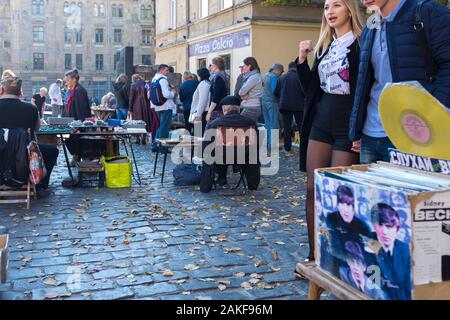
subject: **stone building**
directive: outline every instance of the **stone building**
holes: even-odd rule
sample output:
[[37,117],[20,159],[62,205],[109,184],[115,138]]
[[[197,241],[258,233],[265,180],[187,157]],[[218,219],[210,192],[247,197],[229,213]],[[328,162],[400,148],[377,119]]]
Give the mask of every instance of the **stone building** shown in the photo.
[[156,64],[165,63],[173,66],[178,73],[187,70],[195,72],[199,67],[208,66],[213,56],[222,55],[226,61],[228,72],[231,76],[233,86],[239,73],[238,67],[246,56],[254,56],[259,62],[263,74],[276,62],[285,64],[285,70],[289,62],[298,55],[298,45],[300,40],[310,39],[314,40],[318,38],[323,7],[323,1],[313,1],[308,7],[292,6],[263,6],[260,0],[156,0],[155,4],[156,18]]
[[0,35],[0,70],[11,69],[23,79],[23,88],[26,99],[30,99],[33,92],[43,86],[47,87],[58,78],[62,78],[66,71],[73,68],[80,69],[81,82],[87,89],[90,97],[94,96],[100,99],[110,88],[111,81],[115,78],[115,66],[117,50],[126,46],[134,46],[134,64],[154,64],[154,0],[75,0],[71,1],[57,0],[0,0],[0,26],[3,31]]

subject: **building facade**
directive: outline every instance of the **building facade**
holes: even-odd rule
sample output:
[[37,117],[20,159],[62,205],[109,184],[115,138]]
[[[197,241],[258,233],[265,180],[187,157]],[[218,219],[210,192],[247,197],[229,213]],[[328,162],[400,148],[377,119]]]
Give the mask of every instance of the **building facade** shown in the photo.
[[247,56],[254,56],[260,65],[262,74],[267,72],[273,63],[283,63],[287,69],[287,64],[298,55],[298,47],[299,41],[309,39],[314,40],[318,38],[323,10],[323,1],[314,1],[308,7],[292,6],[263,6],[260,0],[156,0],[155,6],[156,18],[156,64],[165,63],[174,67],[177,72],[188,70],[195,72],[200,67],[208,66],[213,57],[219,55],[225,58],[227,70],[231,77],[233,86],[239,74],[238,67]]
[[127,46],[134,47],[134,64],[154,64],[154,0],[79,0],[75,1],[53,0],[0,0],[0,25],[4,31],[0,36],[0,70],[11,69],[23,79],[23,87],[25,98],[30,98],[33,93],[41,87],[47,87],[58,78],[62,78],[66,71],[76,67],[80,72],[82,85],[86,87],[90,97],[100,98],[110,90],[110,86],[115,77],[115,66],[118,49]]

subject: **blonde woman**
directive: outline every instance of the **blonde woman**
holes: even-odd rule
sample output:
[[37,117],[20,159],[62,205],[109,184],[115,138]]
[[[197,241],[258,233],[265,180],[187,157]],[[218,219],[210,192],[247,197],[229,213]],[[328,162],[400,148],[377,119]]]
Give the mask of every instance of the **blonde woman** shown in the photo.
[[[299,56],[296,61],[299,78],[306,93],[306,100],[301,133],[300,169],[307,172],[307,202],[306,211],[310,249],[308,260],[314,260],[314,169],[333,166],[344,166],[357,163],[359,156],[352,151],[352,143],[348,138],[349,126],[349,120],[353,105],[359,62],[359,40],[363,27],[363,19],[359,10],[359,0],[325,0],[320,37],[315,47],[310,39],[299,43]],[[312,69],[308,65],[307,56],[310,52],[314,52],[315,59]]]

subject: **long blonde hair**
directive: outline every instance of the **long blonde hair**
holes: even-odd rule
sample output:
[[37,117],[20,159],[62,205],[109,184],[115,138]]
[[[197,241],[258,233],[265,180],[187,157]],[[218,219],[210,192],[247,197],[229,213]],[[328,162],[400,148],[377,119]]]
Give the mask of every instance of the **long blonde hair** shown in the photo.
[[[315,57],[319,58],[325,53],[325,49],[330,45],[335,34],[335,30],[329,26],[324,12],[322,16],[322,21],[320,34],[319,39],[315,48],[314,53]],[[351,16],[351,22],[353,33],[358,41],[363,30],[364,23],[363,20],[364,20],[359,7],[357,0],[342,0],[342,1],[350,12]]]

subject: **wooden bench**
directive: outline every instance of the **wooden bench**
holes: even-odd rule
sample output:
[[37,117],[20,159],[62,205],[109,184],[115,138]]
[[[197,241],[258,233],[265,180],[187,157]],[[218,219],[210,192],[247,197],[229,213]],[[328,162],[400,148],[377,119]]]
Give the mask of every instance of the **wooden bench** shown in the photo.
[[0,204],[11,204],[26,203],[28,211],[30,208],[31,197],[34,197],[34,200],[37,200],[36,191],[35,185],[29,180],[26,186],[25,184],[22,188],[18,189],[13,189],[3,185],[0,185]]
[[308,300],[319,300],[322,293],[326,291],[332,294],[342,300],[372,300],[372,299],[360,291],[352,287],[346,283],[327,273],[313,262],[309,262],[305,263],[298,263],[296,269],[299,273],[309,280],[309,287]]

